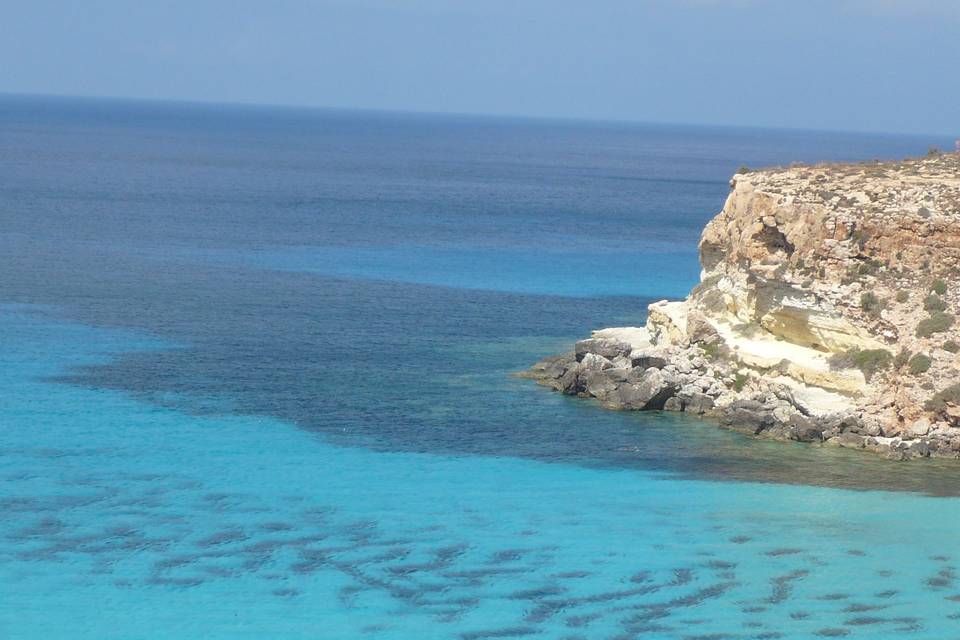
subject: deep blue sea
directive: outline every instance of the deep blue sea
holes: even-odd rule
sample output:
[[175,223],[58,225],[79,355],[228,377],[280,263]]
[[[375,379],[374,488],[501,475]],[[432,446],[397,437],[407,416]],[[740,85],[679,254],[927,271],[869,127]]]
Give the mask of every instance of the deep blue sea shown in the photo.
[[0,639],[45,639],[649,639],[960,638],[960,465],[943,462],[898,463],[842,450],[757,441],[681,415],[608,412],[510,376],[545,355],[563,351],[592,328],[643,323],[648,302],[683,296],[698,280],[696,245],[701,228],[720,209],[737,167],[919,155],[950,140],[922,137],[16,97],[0,97]]

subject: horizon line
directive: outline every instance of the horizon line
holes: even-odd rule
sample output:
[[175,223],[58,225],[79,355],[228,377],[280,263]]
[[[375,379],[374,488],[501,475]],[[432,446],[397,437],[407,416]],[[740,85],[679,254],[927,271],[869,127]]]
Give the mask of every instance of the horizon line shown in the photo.
[[135,102],[189,106],[274,109],[375,113],[414,116],[424,116],[502,120],[523,120],[577,124],[637,125],[672,126],[679,127],[782,131],[802,133],[841,133],[845,134],[932,137],[940,137],[951,139],[959,133],[885,131],[861,129],[842,129],[763,125],[725,124],[672,121],[590,117],[447,111],[439,111],[358,106],[332,106],[312,104],[270,103],[261,102],[210,100],[187,98],[165,98],[109,95],[86,95],[0,91],[0,99],[5,98],[68,100],[115,102]]

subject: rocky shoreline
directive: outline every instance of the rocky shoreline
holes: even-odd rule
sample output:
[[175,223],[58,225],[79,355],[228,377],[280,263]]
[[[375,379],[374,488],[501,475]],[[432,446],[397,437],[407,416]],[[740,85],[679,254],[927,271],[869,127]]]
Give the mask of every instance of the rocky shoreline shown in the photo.
[[828,444],[868,451],[896,459],[935,457],[960,458],[960,371],[957,367],[960,336],[952,319],[960,300],[960,155],[932,154],[927,158],[890,163],[803,166],[737,174],[723,211],[706,226],[700,244],[702,281],[685,300],[650,304],[646,326],[603,329],[576,343],[574,352],[544,359],[522,375],[565,394],[594,399],[607,409],[683,411],[713,419],[724,427],[768,439]]
[[[543,359],[519,374],[567,395],[596,399],[605,409],[683,411],[713,420],[723,427],[758,437],[775,440],[828,444],[871,451],[895,459],[934,456],[960,458],[960,430],[925,434],[919,437],[884,437],[879,426],[865,424],[854,410],[822,413],[799,400],[788,385],[771,381],[760,383],[757,391],[747,394],[737,390],[741,377],[728,362],[710,361],[709,348],[692,347],[688,350],[672,353],[649,347],[634,348],[628,343],[615,338],[591,338],[577,342],[575,352]],[[608,329],[601,332],[615,334],[621,329]]]

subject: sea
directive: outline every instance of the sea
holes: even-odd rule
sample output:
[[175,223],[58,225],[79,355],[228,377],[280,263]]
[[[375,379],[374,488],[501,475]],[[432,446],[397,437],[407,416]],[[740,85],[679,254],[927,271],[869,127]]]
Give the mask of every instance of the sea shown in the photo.
[[642,325],[650,302],[683,297],[698,281],[697,241],[704,224],[721,209],[737,168],[913,156],[953,143],[944,137],[485,117],[7,95],[0,97],[0,638],[22,640],[685,639],[960,638],[960,462],[935,460],[904,463],[840,449],[754,440],[682,414],[614,412],[546,390],[513,374],[602,327]]

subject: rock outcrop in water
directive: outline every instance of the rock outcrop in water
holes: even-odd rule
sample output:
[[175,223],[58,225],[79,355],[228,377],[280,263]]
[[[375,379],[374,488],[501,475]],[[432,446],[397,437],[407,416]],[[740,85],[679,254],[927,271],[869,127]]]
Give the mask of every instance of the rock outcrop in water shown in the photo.
[[575,353],[544,359],[524,374],[563,393],[596,398],[605,408],[685,411],[714,417],[724,426],[768,438],[826,443],[878,452],[896,458],[932,456],[960,458],[960,324],[955,322],[960,300],[960,154],[951,153],[904,161],[800,166],[736,174],[724,208],[704,229],[700,243],[701,282],[685,300],[650,304],[646,327],[604,329],[577,343]]

